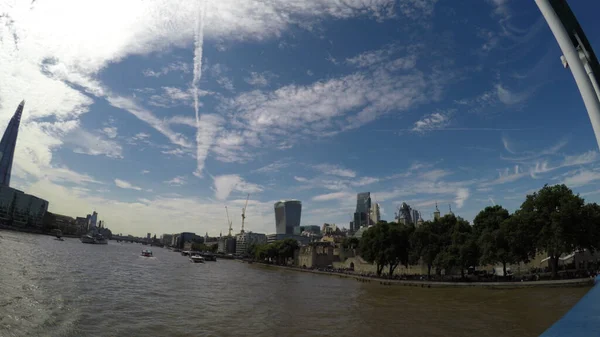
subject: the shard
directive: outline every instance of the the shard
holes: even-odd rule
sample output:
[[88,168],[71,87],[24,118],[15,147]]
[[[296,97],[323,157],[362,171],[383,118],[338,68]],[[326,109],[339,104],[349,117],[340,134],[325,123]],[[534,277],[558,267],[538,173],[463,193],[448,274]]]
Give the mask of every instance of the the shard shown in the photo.
[[0,142],[0,186],[9,186],[15,149],[21,117],[25,102],[24,99],[19,105],[8,125]]

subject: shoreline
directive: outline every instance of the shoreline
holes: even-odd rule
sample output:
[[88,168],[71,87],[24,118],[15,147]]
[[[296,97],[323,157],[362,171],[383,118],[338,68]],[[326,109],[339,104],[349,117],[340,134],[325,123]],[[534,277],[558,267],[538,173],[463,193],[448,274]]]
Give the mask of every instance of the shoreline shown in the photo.
[[281,269],[299,272],[304,272],[332,276],[336,276],[342,278],[351,278],[356,280],[357,282],[378,284],[386,286],[402,286],[428,288],[464,288],[473,287],[495,289],[515,289],[520,288],[543,287],[551,288],[554,287],[570,287],[593,286],[595,282],[594,278],[585,278],[558,280],[528,281],[526,282],[453,282],[431,281],[409,280],[395,280],[381,279],[372,277],[332,272],[314,270],[283,266],[273,265],[253,262],[255,264],[264,267],[270,267],[276,269]]
[[[55,236],[55,234],[50,232],[44,232],[40,230],[29,228],[14,227],[4,225],[0,225],[0,230],[15,232],[25,233],[37,235],[54,236]],[[71,238],[78,238],[81,236],[67,234],[63,234],[62,237]]]

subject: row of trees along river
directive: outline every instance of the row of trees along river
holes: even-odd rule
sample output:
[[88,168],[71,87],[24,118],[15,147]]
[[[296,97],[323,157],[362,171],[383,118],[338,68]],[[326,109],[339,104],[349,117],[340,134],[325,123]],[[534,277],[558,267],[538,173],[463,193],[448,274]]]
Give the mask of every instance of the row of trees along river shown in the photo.
[[566,185],[544,186],[541,190],[527,196],[521,207],[512,214],[499,205],[487,207],[476,216],[472,225],[460,217],[450,214],[431,221],[426,221],[420,226],[381,222],[365,231],[360,240],[353,238],[345,239],[344,246],[352,248],[358,248],[362,257],[377,266],[377,274],[381,275],[385,267],[389,268],[388,275],[392,275],[397,265],[416,265],[422,263],[427,266],[429,279],[433,268],[438,274],[442,270],[460,270],[463,279],[467,269],[472,266],[481,266],[493,264],[502,264],[505,276],[507,265],[530,261],[539,253],[548,254],[553,279],[557,277],[559,257],[563,254],[568,254],[580,249],[594,250],[600,247],[600,206],[595,203],[585,203],[582,197],[575,195]]

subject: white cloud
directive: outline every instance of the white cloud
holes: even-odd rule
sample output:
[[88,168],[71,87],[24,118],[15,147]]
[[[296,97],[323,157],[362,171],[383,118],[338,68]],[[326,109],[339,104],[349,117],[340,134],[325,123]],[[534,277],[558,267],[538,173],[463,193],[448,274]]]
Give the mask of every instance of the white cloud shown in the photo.
[[508,0],[487,0],[487,2],[491,4],[494,8],[494,14],[501,16],[504,20],[510,17],[510,9],[508,6]]
[[457,207],[459,209],[463,207],[465,202],[469,197],[470,196],[469,189],[465,188],[459,188],[456,193],[455,203]]
[[217,63],[210,67],[210,72],[212,76],[219,85],[223,88],[230,91],[234,91],[235,89],[232,79],[227,76],[226,74],[229,70],[227,66]]
[[510,153],[517,156],[511,157],[501,157],[502,159],[507,160],[518,162],[524,162],[528,161],[545,156],[555,155],[564,147],[568,144],[568,141],[565,139],[560,140],[555,144],[547,148],[541,150],[533,151],[525,151],[521,153],[518,153],[514,150],[506,137],[503,137],[502,139],[505,149]]
[[338,200],[351,199],[354,195],[353,193],[347,192],[333,192],[335,193],[331,193],[320,195],[318,195],[312,198],[313,201],[323,201]]
[[180,62],[173,62],[168,65],[163,67],[159,70],[155,71],[150,69],[143,70],[143,75],[149,77],[160,77],[172,72],[177,72],[188,73],[192,70],[188,63]]
[[598,161],[599,157],[597,151],[592,150],[581,154],[568,156],[565,157],[561,166],[562,167],[569,166],[582,165],[592,163]]
[[125,110],[131,113],[139,119],[147,123],[166,137],[174,144],[186,147],[192,147],[192,145],[185,136],[180,133],[172,131],[166,122],[158,118],[151,112],[141,107],[131,98],[116,96],[108,96],[107,101],[113,106]]
[[142,169],[141,174],[147,174],[151,172],[148,170],[143,170]]
[[272,73],[267,71],[268,72],[257,73],[259,72],[252,72],[250,73],[250,77],[245,78],[244,81],[249,84],[253,86],[267,86],[269,83],[269,79],[274,77],[276,76]]
[[563,183],[570,187],[575,187],[584,186],[590,183],[595,181],[600,180],[600,172],[593,171],[589,170],[581,170],[576,173],[564,179]]
[[143,189],[142,188],[137,186],[135,186],[128,182],[120,179],[115,179],[114,182],[117,187],[124,189],[130,189],[139,191]]
[[278,172],[282,169],[288,167],[290,164],[283,160],[278,160],[280,161],[277,161],[257,169],[252,171],[252,172],[259,173],[271,173]]
[[307,86],[287,85],[270,92],[255,90],[241,94],[227,101],[219,108],[232,119],[231,126],[255,133],[262,144],[281,143],[284,138],[287,146],[291,146],[298,140],[316,136],[334,135],[339,132],[359,127],[374,120],[387,113],[404,111],[420,103],[427,101],[426,79],[422,73],[416,71],[399,76],[393,76],[384,70],[363,73],[359,72],[339,78],[316,82]]
[[416,20],[422,19],[432,15],[436,4],[438,0],[405,0],[398,3],[399,5],[400,12],[407,17]]
[[531,174],[530,172],[524,171],[519,165],[515,165],[514,170],[509,169],[511,168],[506,168],[503,170],[498,171],[498,177],[494,180],[480,184],[481,187],[486,187],[513,182],[518,180]]
[[450,112],[436,112],[425,116],[420,120],[415,123],[412,131],[417,132],[423,133],[429,131],[440,129],[442,129],[449,125],[450,121]]
[[187,184],[187,178],[184,176],[177,176],[173,178],[164,182],[165,183],[172,186],[182,186],[186,184]]
[[223,175],[214,177],[214,183],[215,197],[219,200],[224,200],[228,198],[232,191],[236,191],[246,193],[255,193],[260,192],[263,190],[261,186],[244,181],[239,175],[232,174],[230,175]]
[[118,143],[113,140],[105,139],[98,135],[93,134],[81,128],[78,128],[68,133],[64,137],[64,142],[73,147],[73,151],[80,154],[97,155],[104,155],[111,158],[123,158],[122,152],[122,148]]
[[161,153],[180,157],[190,153],[190,152],[185,150],[182,148],[173,148],[175,149],[165,150],[161,151]]
[[325,174],[349,178],[353,178],[356,177],[356,173],[352,170],[343,168],[339,166],[335,165],[327,164],[320,164],[313,166],[313,168],[322,172]]
[[533,90],[530,90],[522,92],[515,92],[510,90],[498,83],[495,87],[496,92],[499,100],[506,105],[513,105],[521,103],[525,101],[533,94]]
[[203,175],[204,164],[210,149],[213,144],[215,136],[220,129],[220,125],[222,124],[222,119],[219,115],[203,114],[197,124],[196,141],[197,145],[196,152],[197,167],[193,174],[201,178]]
[[506,151],[512,154],[513,154],[517,153],[512,149],[509,141],[508,138],[507,138],[503,136],[502,139],[503,144]]
[[294,179],[299,182],[308,182],[308,179],[304,177],[296,176],[294,176]]
[[[115,233],[126,233],[141,236],[148,232],[158,234],[185,231],[200,233],[208,231],[209,235],[217,235],[221,230],[226,231],[225,211],[222,201],[213,201],[193,196],[183,196],[172,193],[163,195],[154,195],[132,202],[110,199],[101,194],[101,189],[89,188],[90,192],[68,188],[45,180],[41,180],[25,187],[26,191],[50,201],[49,207],[51,212],[73,216],[84,216],[94,210],[98,212],[99,218],[106,221],[108,227]],[[261,233],[274,233],[272,202],[259,202],[251,197],[247,208],[246,229]],[[241,210],[246,201],[244,194],[243,198],[229,200],[230,216],[235,216],[231,212],[236,209]],[[239,214],[237,220],[232,218],[237,231],[239,224]],[[177,223],[173,223],[173,219],[178,219]],[[164,226],[171,223],[170,227]]]
[[444,170],[440,169],[436,169],[430,171],[424,172],[419,175],[420,178],[425,180],[428,181],[436,181],[443,177],[444,177],[451,174],[451,172]]
[[109,127],[106,127],[102,129],[102,132],[109,138],[113,139],[117,137],[117,127],[113,126]]
[[362,177],[357,180],[353,180],[351,183],[351,185],[356,186],[364,186],[376,183],[380,181],[380,179],[375,177]]
[[348,64],[355,65],[361,67],[368,67],[373,65],[378,64],[389,58],[389,54],[391,54],[394,50],[386,49],[378,49],[380,50],[369,51],[359,54],[351,58],[347,58],[346,61]]
[[166,108],[170,108],[178,106],[183,105],[191,106],[192,100],[192,93],[188,90],[182,90],[178,88],[172,87],[162,87],[163,93],[160,95],[154,95],[150,96],[148,103],[150,105]]

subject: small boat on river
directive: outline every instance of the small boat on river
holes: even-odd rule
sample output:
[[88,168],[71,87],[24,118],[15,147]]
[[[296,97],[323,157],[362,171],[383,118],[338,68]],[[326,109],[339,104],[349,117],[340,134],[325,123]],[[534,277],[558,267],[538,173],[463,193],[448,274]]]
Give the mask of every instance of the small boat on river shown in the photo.
[[97,228],[93,226],[93,229],[85,235],[83,235],[80,239],[82,243],[93,244],[108,244],[107,240],[103,235],[99,233]]
[[196,263],[204,263],[204,259],[205,260],[202,256],[198,255],[193,255],[191,256],[190,257],[190,261]]
[[152,257],[153,255],[152,251],[148,249],[144,249],[141,254],[141,256],[148,257]]

